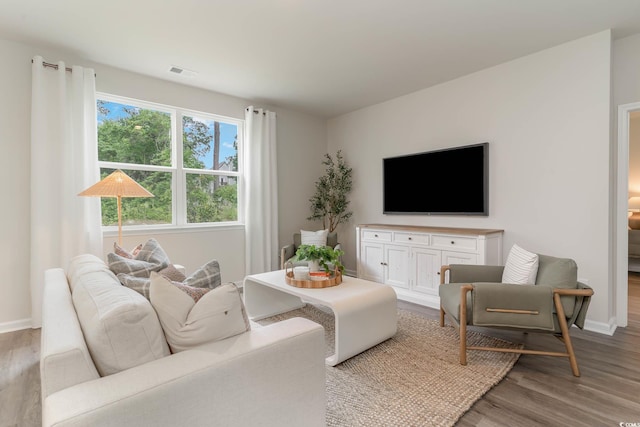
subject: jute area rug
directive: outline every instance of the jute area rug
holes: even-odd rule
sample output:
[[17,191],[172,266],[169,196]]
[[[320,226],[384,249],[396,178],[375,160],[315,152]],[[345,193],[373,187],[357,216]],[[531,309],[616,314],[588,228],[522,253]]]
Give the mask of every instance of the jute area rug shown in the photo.
[[[334,367],[327,366],[327,426],[452,426],[482,395],[503,379],[518,359],[519,354],[482,351],[468,351],[467,366],[459,365],[459,341],[457,331],[452,326],[440,327],[437,321],[427,319],[405,310],[398,310],[398,332],[394,337]],[[303,317],[324,325],[328,356],[333,354],[334,319],[332,313],[308,304],[303,308],[259,321],[263,325],[293,317]],[[469,332],[468,345],[486,346],[519,347],[515,344],[474,332]]]

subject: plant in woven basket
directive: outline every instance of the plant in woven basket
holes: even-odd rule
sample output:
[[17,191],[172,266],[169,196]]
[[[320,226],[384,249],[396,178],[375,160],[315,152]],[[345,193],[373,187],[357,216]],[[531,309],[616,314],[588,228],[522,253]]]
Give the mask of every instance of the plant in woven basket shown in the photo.
[[295,259],[298,261],[308,260],[306,261],[317,261],[322,268],[326,271],[331,271],[331,265],[343,272],[344,268],[339,258],[345,253],[341,250],[337,250],[327,246],[301,245],[297,248]]

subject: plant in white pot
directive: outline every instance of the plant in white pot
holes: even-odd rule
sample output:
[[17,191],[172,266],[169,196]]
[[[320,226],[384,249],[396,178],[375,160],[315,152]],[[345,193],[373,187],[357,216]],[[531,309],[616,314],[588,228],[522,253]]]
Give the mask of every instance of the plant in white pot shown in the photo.
[[[341,262],[340,257],[345,253],[339,249],[334,249],[328,246],[302,245],[298,247],[296,254],[296,261],[309,261],[309,267],[310,271],[318,271],[320,266],[324,271],[329,272],[336,268],[343,272],[344,268]],[[311,263],[316,264],[315,268]]]

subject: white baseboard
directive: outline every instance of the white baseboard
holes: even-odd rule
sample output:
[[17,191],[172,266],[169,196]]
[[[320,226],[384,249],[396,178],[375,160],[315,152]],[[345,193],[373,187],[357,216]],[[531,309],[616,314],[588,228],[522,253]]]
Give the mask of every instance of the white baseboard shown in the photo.
[[585,322],[584,329],[590,331],[607,335],[612,336],[614,333],[617,327],[615,320],[615,318],[611,318],[608,323],[589,320],[587,319]]
[[351,270],[345,269],[343,273],[344,275],[352,277],[357,277],[356,271],[355,270]]
[[0,323],[0,333],[5,333],[25,329],[32,328],[32,322],[30,318],[24,319],[8,322]]

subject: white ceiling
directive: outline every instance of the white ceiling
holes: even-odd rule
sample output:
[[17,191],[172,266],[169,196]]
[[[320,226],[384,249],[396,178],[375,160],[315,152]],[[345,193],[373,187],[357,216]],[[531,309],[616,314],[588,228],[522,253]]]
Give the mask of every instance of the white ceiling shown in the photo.
[[[616,39],[640,32],[640,0],[256,0],[0,0],[0,37],[41,46],[65,49],[93,61],[140,73],[269,104],[330,117],[409,93],[559,44],[611,28]],[[175,77],[167,71],[173,64],[198,73],[195,78]],[[45,58],[53,61],[65,58]]]

